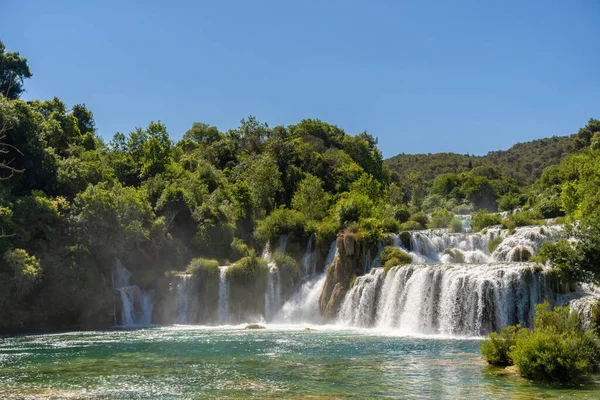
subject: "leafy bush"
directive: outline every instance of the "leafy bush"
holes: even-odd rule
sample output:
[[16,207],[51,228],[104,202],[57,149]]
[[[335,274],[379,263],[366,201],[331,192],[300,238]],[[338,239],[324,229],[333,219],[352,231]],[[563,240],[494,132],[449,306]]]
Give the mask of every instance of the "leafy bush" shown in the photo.
[[518,194],[514,193],[508,193],[498,199],[498,209],[501,211],[511,211],[523,205],[525,200],[523,195]]
[[350,222],[356,222],[363,218],[370,218],[375,212],[373,200],[365,194],[359,193],[349,193],[339,200],[336,207],[338,217],[341,224],[344,225]]
[[215,276],[219,275],[219,264],[217,260],[201,258],[195,258],[190,261],[187,267],[185,272],[191,274],[195,275],[206,274],[209,276]]
[[252,250],[249,255],[241,259],[227,269],[226,274],[226,278],[236,282],[247,283],[254,281],[260,276],[268,274],[268,265],[267,261],[257,256],[255,252]]
[[545,223],[542,219],[542,217],[540,214],[530,210],[519,212],[514,214],[509,217],[514,222],[517,227],[536,225],[544,224]]
[[463,226],[462,221],[458,218],[453,218],[451,222],[450,223],[450,227],[449,225],[450,232],[456,233],[460,233],[463,232]]
[[488,250],[490,254],[494,254],[493,253],[499,245],[503,242],[503,238],[502,237],[498,237],[493,239],[488,243]]
[[408,209],[404,206],[398,206],[393,208],[393,217],[398,221],[401,223],[407,222],[408,221],[410,217],[410,213]]
[[24,249],[13,249],[4,253],[3,260],[8,265],[11,275],[16,297],[20,298],[29,294],[37,285],[41,280],[43,271],[40,265],[40,261],[34,256],[29,255]]
[[522,262],[527,262],[532,256],[531,252],[527,249],[525,248],[519,247],[514,250],[512,254],[511,261]]
[[444,254],[448,255],[452,258],[452,262],[455,263],[464,263],[465,261],[464,255],[460,250],[456,249],[455,249],[448,248],[444,249]]
[[597,335],[591,330],[585,331],[581,329],[581,322],[577,313],[569,313],[569,307],[557,307],[551,311],[548,303],[536,305],[536,314],[533,332],[528,332],[519,336],[514,347],[510,353],[510,357],[523,376],[534,380],[547,381],[570,382],[579,381],[596,369],[600,352],[600,348]]
[[425,229],[426,228],[428,223],[429,223],[429,218],[426,213],[421,212],[417,212],[410,217],[409,221],[413,221],[419,223],[421,227],[421,229]]
[[422,225],[419,222],[415,221],[408,221],[401,224],[400,223],[399,229],[400,231],[404,231],[419,230],[423,229]]
[[294,258],[286,254],[287,253],[276,251],[278,252],[273,253],[272,257],[273,261],[277,266],[279,270],[283,272],[286,276],[294,278],[298,276],[299,272],[298,264]]
[[594,330],[582,330],[580,317],[575,313],[570,313],[568,306],[551,309],[549,303],[546,302],[535,306],[535,317],[532,331],[516,326],[510,326],[502,329],[501,334],[491,333],[488,339],[481,343],[481,352],[489,363],[495,365],[515,365],[522,376],[538,381],[569,382],[579,381],[597,369],[600,355],[600,341]]
[[284,208],[279,208],[264,219],[258,222],[255,232],[255,236],[260,242],[265,243],[269,242],[282,235],[293,233],[300,237],[304,232],[304,225],[305,219],[302,213],[296,210],[292,210]]
[[511,357],[511,349],[515,346],[517,338],[520,332],[523,332],[519,324],[515,326],[508,326],[501,329],[500,333],[493,332],[489,334],[489,338],[481,342],[480,350],[483,356],[489,364],[499,366],[506,366],[513,365],[513,361]]
[[501,218],[497,215],[488,213],[486,210],[481,210],[475,214],[471,222],[471,227],[474,232],[477,232],[487,227],[501,224]]
[[452,222],[453,216],[451,212],[446,209],[441,209],[433,212],[430,224],[429,225],[430,228],[445,228],[449,227],[450,223]]
[[403,265],[412,263],[412,256],[401,249],[396,247],[390,246],[386,246],[383,250],[380,255],[380,259],[386,273],[394,266]]

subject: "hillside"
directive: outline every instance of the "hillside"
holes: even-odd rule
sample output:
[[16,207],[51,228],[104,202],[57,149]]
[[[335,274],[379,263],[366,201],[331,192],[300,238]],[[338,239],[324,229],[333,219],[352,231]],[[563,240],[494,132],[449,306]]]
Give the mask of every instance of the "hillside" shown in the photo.
[[423,154],[400,154],[385,160],[385,166],[399,174],[400,182],[406,182],[409,175],[414,172],[419,172],[423,180],[430,180],[441,174],[448,173],[461,173],[478,166],[495,166],[505,175],[514,178],[520,186],[526,186],[535,182],[541,175],[543,169],[549,166],[558,164],[562,158],[574,152],[574,135],[570,136],[555,136],[517,144],[506,150],[493,151],[484,156],[477,156],[465,154],[447,153]]

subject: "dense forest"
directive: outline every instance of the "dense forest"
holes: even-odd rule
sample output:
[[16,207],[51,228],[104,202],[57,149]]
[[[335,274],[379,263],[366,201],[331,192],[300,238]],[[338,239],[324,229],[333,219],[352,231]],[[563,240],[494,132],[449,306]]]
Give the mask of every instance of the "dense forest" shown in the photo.
[[[198,262],[199,257],[237,266],[230,271],[249,283],[260,268],[257,252],[284,233],[298,246],[314,236],[317,247],[326,249],[340,231],[351,232],[370,246],[379,243],[386,232],[447,227],[461,231],[452,214],[475,213],[481,227],[494,222],[517,226],[548,218],[580,219],[578,244],[562,243],[545,251],[546,257],[577,279],[598,279],[598,239],[600,162],[600,121],[592,120],[574,136],[539,140],[480,158],[459,155],[399,156],[384,162],[375,137],[363,132],[352,136],[338,127],[316,119],[305,119],[293,125],[272,127],[251,116],[242,120],[237,128],[224,132],[203,122],[195,122],[177,143],[172,141],[166,126],[157,120],[126,134],[118,132],[106,143],[97,133],[92,112],[83,104],[68,106],[59,99],[21,101],[25,79],[32,77],[26,59],[16,52],[8,52],[0,41],[0,124],[1,134],[0,239],[0,332],[28,329],[51,329],[75,327],[104,327],[112,325],[114,296],[111,281],[115,258],[128,263],[139,286],[149,286],[168,273],[219,264]],[[511,210],[525,208],[503,222],[485,211]],[[283,258],[293,279],[297,273],[292,262]]]
[[447,153],[425,154],[400,154],[385,160],[386,167],[399,174],[399,182],[409,182],[411,175],[418,174],[423,180],[431,180],[438,175],[448,173],[464,173],[477,166],[488,166],[497,168],[503,174],[514,179],[521,186],[526,186],[532,184],[539,178],[546,167],[560,163],[561,159],[577,150],[582,144],[575,140],[578,135],[554,136],[516,144],[507,150],[492,151],[483,156],[478,156],[466,154]]

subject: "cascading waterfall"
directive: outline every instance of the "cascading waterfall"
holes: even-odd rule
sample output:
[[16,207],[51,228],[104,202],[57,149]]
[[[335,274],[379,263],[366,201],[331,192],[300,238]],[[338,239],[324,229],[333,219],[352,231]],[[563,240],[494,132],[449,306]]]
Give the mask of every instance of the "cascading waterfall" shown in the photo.
[[229,284],[226,277],[227,266],[219,266],[219,290],[218,307],[218,311],[217,316],[219,325],[223,325],[229,323]]
[[303,284],[295,295],[290,298],[282,307],[275,319],[279,322],[290,323],[321,323],[323,320],[318,308],[318,301],[324,286],[328,269],[333,262],[338,252],[335,239],[330,245],[327,257],[325,263],[325,269],[320,275],[314,276]]
[[302,271],[305,276],[311,276],[316,273],[317,257],[316,249],[314,245],[313,235],[309,239],[305,253],[302,259],[302,264],[303,268]]
[[144,292],[136,285],[130,285],[129,281],[131,274],[123,265],[118,258],[115,262],[115,267],[113,277],[113,288],[120,292],[121,304],[121,326],[140,326],[149,325],[151,321],[153,306],[153,293],[150,291]]
[[[265,303],[264,318],[267,320],[271,320],[282,305],[281,292],[281,274],[276,264],[272,259],[272,255],[270,249],[270,245],[268,242],[261,257],[268,262],[267,289],[264,295],[265,297]],[[287,247],[288,235],[282,235],[279,241],[279,245],[277,251],[283,253]]]
[[534,305],[547,300],[553,302],[557,299],[557,283],[552,276],[528,263],[494,263],[478,265],[452,264],[444,265],[409,265],[392,268],[387,274],[381,269],[376,269],[370,274],[357,278],[355,285],[345,298],[339,317],[339,323],[355,326],[374,326],[387,329],[393,329],[406,334],[435,334],[459,336],[480,336],[507,325],[519,323],[525,326],[530,326],[533,316]]
[[175,294],[176,315],[174,323],[177,324],[192,324],[196,322],[200,308],[197,287],[195,287],[195,282],[191,274],[182,274],[173,276],[170,286],[170,291]]
[[[375,268],[368,274],[357,278],[353,287],[346,295],[338,316],[338,323],[342,325],[390,329],[407,334],[436,334],[458,336],[480,336],[499,329],[504,326],[518,323],[524,326],[531,326],[535,304],[546,301],[559,305],[569,305],[572,311],[580,314],[585,324],[589,325],[592,318],[592,308],[600,296],[600,290],[589,286],[580,286],[576,292],[569,292],[569,288],[561,286],[549,269],[518,261],[536,254],[543,242],[557,240],[562,230],[562,226],[555,225],[519,227],[513,232],[497,227],[488,228],[482,233],[453,234],[443,230],[433,230],[410,232],[410,250],[403,247],[401,237],[391,234],[391,245],[407,250],[413,257],[413,264],[392,268],[386,275],[383,269]],[[491,255],[488,249],[489,243],[496,238],[503,239]],[[451,254],[458,249],[464,258],[464,263],[458,265]]]

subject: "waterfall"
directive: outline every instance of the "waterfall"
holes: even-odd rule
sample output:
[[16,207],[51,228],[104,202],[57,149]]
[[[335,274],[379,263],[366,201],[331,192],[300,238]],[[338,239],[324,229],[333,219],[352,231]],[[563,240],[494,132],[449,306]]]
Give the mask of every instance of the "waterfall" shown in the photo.
[[308,242],[307,247],[302,259],[302,264],[303,268],[302,271],[305,276],[311,276],[316,273],[317,255],[316,250],[313,239],[313,236],[311,236]]
[[547,226],[529,226],[517,228],[515,232],[511,235],[506,235],[503,240],[498,246],[494,252],[493,257],[495,261],[521,261],[523,250],[527,251],[531,255],[535,255],[544,242],[556,240],[562,231],[562,226],[558,225],[549,225]]
[[531,326],[534,305],[547,300],[553,302],[558,298],[554,290],[556,284],[546,272],[534,269],[533,264],[521,263],[494,263],[477,265],[454,264],[440,265],[409,265],[392,268],[386,275],[382,269],[374,269],[372,273],[358,278],[344,300],[338,321],[342,324],[356,326],[375,326],[380,328],[393,329],[406,334],[436,334],[460,336],[480,336],[507,325],[519,323],[524,326]]
[[226,277],[227,266],[219,266],[219,288],[218,311],[218,325],[226,325],[229,321],[229,284]]
[[318,302],[325,283],[328,269],[333,262],[338,252],[335,239],[330,245],[327,257],[325,263],[325,269],[320,275],[314,276],[303,284],[295,295],[290,298],[283,306],[275,319],[279,322],[292,323],[321,323],[323,320],[318,308]]
[[143,292],[137,285],[130,285],[129,281],[131,274],[123,265],[119,259],[115,259],[115,267],[113,275],[113,288],[120,292],[121,305],[121,326],[143,326],[151,324],[151,319],[153,307],[153,295],[152,291]]
[[192,324],[197,322],[198,314],[200,310],[200,306],[198,298],[198,291],[195,285],[195,281],[191,275],[188,274],[174,275],[170,284],[170,291],[174,293],[175,297],[176,313],[175,324]]

